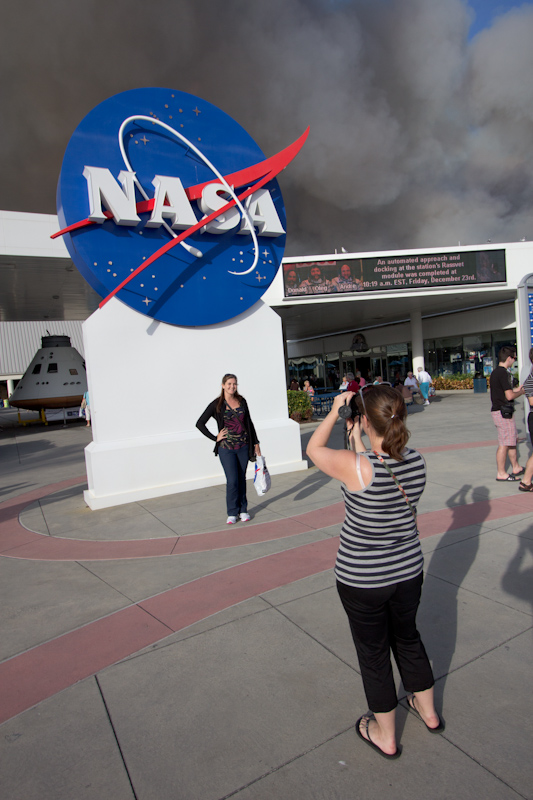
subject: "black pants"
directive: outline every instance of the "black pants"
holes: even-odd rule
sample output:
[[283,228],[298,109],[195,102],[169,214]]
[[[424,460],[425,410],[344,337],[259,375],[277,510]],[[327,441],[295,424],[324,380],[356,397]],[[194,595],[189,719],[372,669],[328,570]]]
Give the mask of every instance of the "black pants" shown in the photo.
[[415,578],[382,588],[362,588],[352,587],[337,581],[337,587],[341,601],[349,619],[350,627],[357,653],[367,701],[370,711],[381,713],[392,711],[398,705],[390,655],[392,649],[406,692],[425,691],[434,685],[434,678],[427,655],[416,626],[416,615],[420,599],[423,578],[421,574]]

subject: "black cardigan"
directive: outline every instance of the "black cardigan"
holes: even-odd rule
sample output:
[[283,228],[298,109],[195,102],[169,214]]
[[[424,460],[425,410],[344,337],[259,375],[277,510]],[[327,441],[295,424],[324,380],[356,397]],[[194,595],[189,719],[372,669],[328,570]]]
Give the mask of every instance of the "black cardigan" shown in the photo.
[[[206,422],[211,418],[215,418],[218,428],[218,433],[224,428],[224,416],[225,402],[223,401],[219,412],[217,406],[219,398],[210,403],[196,423],[196,426],[204,436],[216,442],[213,454],[218,455],[219,443],[216,436],[206,427]],[[240,397],[240,403],[244,410],[244,425],[246,429],[248,439],[249,457],[249,461],[256,461],[255,449],[255,445],[259,443],[253,423],[251,419],[246,401],[243,397]]]

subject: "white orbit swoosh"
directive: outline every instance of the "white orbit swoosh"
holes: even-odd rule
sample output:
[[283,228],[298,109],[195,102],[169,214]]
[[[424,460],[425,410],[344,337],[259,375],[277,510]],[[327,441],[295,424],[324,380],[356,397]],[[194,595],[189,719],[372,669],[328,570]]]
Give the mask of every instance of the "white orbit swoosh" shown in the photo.
[[[124,120],[120,127],[118,134],[118,142],[123,159],[128,171],[134,173],[125,151],[123,139],[124,130],[127,124],[134,121],[143,120],[162,127],[173,134],[193,150],[198,157],[208,166],[224,186],[231,197],[235,201],[245,220],[252,237],[254,245],[254,260],[252,266],[247,270],[243,272],[228,271],[231,275],[245,275],[251,273],[257,265],[259,256],[258,242],[254,227],[248,213],[236,195],[234,190],[216,168],[192,142],[169,125],[154,118],[143,115],[133,115]],[[202,257],[203,253],[196,248],[189,245],[182,241],[182,245],[189,252],[198,257]],[[135,182],[145,201],[150,199],[135,174]],[[167,223],[163,222],[164,226],[174,239],[178,236]]]

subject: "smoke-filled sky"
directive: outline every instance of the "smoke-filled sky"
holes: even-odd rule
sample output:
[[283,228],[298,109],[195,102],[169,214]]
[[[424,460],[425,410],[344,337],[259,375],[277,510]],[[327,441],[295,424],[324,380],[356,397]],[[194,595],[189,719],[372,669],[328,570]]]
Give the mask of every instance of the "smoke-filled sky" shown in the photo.
[[268,157],[287,145],[310,124],[312,130],[303,151],[280,177],[288,218],[287,255],[329,253],[344,246],[348,251],[426,247],[533,239],[533,4],[483,0],[226,0],[28,0],[3,4],[0,31],[1,95],[0,158],[0,209],[55,213],[55,191],[64,150],[79,121],[98,103],[117,92],[144,86],[165,86],[198,95],[220,107],[247,129]]

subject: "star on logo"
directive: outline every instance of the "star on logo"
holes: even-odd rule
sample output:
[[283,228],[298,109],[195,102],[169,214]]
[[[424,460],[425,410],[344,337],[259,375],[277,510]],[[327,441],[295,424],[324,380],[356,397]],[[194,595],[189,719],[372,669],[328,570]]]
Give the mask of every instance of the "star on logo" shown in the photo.
[[146,297],[142,302],[146,304],[147,308],[148,306],[152,301],[150,300]]

